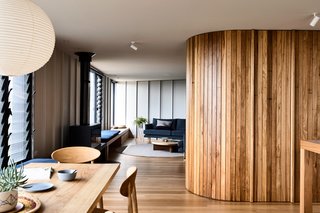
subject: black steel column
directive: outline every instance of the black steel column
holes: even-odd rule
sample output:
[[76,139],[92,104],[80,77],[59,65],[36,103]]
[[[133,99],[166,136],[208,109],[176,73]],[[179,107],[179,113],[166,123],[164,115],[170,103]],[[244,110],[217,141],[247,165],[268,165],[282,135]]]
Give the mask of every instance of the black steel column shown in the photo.
[[89,116],[89,84],[90,64],[92,58],[95,54],[96,53],[88,52],[76,52],[75,54],[79,56],[80,66],[80,73],[81,71],[80,78],[80,125],[87,125],[90,123]]

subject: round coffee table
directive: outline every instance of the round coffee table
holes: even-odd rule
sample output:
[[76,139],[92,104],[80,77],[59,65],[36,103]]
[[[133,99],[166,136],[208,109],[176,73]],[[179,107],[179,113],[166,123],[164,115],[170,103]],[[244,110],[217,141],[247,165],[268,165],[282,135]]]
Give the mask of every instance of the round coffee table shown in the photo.
[[153,144],[153,150],[166,150],[170,152],[172,152],[174,147],[178,146],[178,142],[168,141],[154,141],[150,142]]

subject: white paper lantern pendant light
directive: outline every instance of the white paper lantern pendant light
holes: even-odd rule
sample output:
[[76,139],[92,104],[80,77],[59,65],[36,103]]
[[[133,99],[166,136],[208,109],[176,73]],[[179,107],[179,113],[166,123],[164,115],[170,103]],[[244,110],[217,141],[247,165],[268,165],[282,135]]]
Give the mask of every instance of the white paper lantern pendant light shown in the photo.
[[27,74],[37,70],[47,63],[51,56],[55,45],[55,33],[51,21],[41,8],[35,4],[30,0],[0,0],[0,75],[9,76],[14,76]]

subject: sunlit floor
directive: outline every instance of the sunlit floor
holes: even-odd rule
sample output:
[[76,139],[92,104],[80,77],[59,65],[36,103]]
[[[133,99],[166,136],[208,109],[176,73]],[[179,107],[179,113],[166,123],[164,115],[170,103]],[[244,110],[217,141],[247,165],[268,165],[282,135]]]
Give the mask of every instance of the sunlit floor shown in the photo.
[[[130,166],[135,165],[139,168],[136,182],[138,201],[139,213],[158,213],[162,212],[171,213],[183,212],[190,213],[198,213],[202,212],[206,213],[213,212],[225,213],[238,212],[256,212],[260,213],[281,212],[289,213],[294,212],[299,213],[299,204],[283,203],[261,203],[239,202],[231,202],[217,201],[195,195],[187,191],[185,187],[185,163],[183,158],[157,158],[137,157],[121,154],[111,150],[110,159],[121,162],[121,166],[119,171],[104,196],[104,206],[108,209],[120,213],[127,213],[127,198],[121,196],[119,192],[119,188],[122,182],[125,178],[125,172]],[[313,205],[314,212],[320,212],[320,205]],[[126,143],[136,143],[133,139]]]

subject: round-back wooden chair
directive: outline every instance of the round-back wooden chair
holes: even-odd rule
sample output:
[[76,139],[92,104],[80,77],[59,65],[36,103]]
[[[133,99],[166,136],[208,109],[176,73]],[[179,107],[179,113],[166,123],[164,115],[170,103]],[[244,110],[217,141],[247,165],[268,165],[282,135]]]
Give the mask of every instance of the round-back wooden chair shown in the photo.
[[76,146],[72,147],[67,147],[56,150],[51,154],[52,159],[53,159],[61,163],[84,163],[89,162],[94,163],[94,160],[98,158],[101,154],[100,151],[94,148],[82,146]]
[[[82,146],[72,146],[74,147],[69,147],[61,148],[56,150],[51,154],[51,158],[61,163],[85,163],[90,162],[93,164],[95,159],[96,159],[101,155],[100,151],[94,148]],[[103,206],[103,200],[102,195],[99,202],[99,207],[102,208]]]
[[[138,213],[138,206],[136,192],[136,187],[135,182],[137,173],[137,169],[134,165],[127,170],[126,178],[121,185],[120,190],[120,194],[126,197],[128,197],[128,213]],[[114,212],[105,209],[97,208],[92,212],[95,213],[112,213]]]

